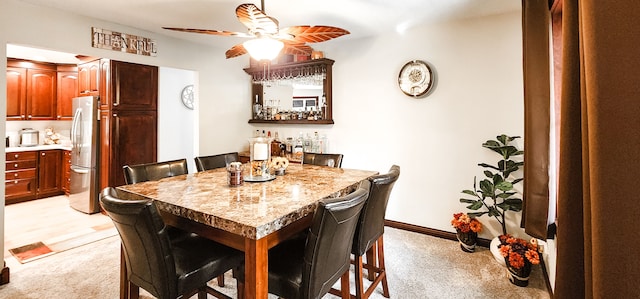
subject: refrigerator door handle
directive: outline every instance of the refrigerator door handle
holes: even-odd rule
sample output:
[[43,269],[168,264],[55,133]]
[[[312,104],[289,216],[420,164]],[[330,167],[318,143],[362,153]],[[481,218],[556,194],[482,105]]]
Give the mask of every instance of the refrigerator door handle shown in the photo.
[[85,174],[89,173],[90,169],[86,168],[82,168],[72,165],[71,168],[71,170],[77,173]]

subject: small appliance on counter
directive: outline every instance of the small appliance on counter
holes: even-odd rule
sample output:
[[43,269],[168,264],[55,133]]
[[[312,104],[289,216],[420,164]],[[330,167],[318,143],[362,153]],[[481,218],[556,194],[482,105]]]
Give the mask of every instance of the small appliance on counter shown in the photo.
[[23,147],[31,146],[35,146],[39,144],[39,131],[31,128],[24,128],[26,129],[22,129],[19,133],[20,137],[20,146]]

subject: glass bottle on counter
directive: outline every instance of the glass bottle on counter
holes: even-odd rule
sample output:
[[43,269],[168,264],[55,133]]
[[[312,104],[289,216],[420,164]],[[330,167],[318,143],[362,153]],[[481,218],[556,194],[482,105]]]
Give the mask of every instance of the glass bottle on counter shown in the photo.
[[262,105],[257,101],[259,100],[258,95],[255,95],[255,104],[253,105],[254,119],[261,119]]
[[298,159],[302,159],[303,151],[303,146],[304,142],[303,140],[303,136],[302,132],[300,132],[298,137],[295,142],[295,144],[293,150],[293,154],[294,158]]

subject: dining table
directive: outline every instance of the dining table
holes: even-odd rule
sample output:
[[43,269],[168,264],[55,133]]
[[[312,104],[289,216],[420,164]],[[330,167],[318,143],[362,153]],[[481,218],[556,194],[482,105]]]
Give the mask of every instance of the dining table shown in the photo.
[[[329,167],[306,164],[289,164],[283,175],[279,175],[251,182],[246,180],[256,180],[256,177],[247,177],[249,164],[245,164],[245,182],[236,186],[229,186],[227,168],[221,168],[116,187],[119,198],[137,200],[144,199],[153,200],[166,224],[191,232],[242,251],[245,255],[245,298],[268,298],[268,250],[283,241],[309,228],[318,203],[323,199],[339,197],[355,191],[361,182],[378,173],[377,171]],[[131,289],[127,280],[124,259],[121,255],[120,298],[137,297],[138,288]]]

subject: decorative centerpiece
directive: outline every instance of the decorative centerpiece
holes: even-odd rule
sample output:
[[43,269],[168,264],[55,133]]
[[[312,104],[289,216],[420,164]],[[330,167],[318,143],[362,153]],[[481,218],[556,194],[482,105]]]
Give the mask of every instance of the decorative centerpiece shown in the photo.
[[499,236],[500,242],[499,249],[500,253],[504,258],[507,268],[509,279],[514,285],[524,287],[528,286],[528,282],[531,271],[531,265],[539,264],[538,244],[535,238],[528,242],[524,239],[512,237],[513,236],[507,234]]
[[250,158],[250,163],[249,176],[243,179],[246,181],[251,182],[260,182],[272,180],[276,177],[271,174],[270,170],[271,152],[270,150],[272,138],[256,137],[254,138],[249,138]]
[[271,160],[271,167],[274,171],[275,175],[284,175],[285,171],[289,164],[289,160],[285,157],[273,157]]
[[482,230],[482,225],[476,218],[472,218],[468,215],[464,213],[457,213],[453,215],[454,217],[451,222],[452,226],[456,229],[456,235],[458,240],[460,244],[461,249],[465,252],[474,252],[477,242],[477,233]]

